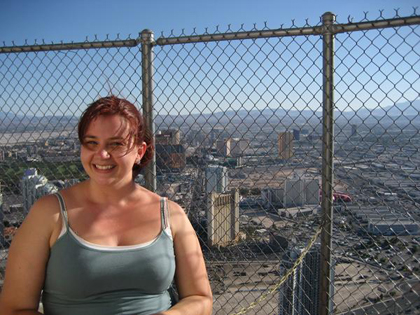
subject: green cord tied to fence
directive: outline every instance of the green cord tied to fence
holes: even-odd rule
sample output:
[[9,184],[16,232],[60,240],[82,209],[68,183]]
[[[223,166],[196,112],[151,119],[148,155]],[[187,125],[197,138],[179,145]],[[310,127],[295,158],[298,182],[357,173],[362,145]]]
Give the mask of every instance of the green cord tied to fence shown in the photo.
[[260,303],[266,299],[270,295],[277,291],[278,289],[292,274],[302,262],[306,255],[309,251],[322,231],[323,226],[322,223],[316,232],[310,240],[308,244],[304,249],[299,257],[292,266],[271,289],[269,289],[256,300],[246,307],[242,308],[239,312],[231,314],[232,315],[241,315],[245,314],[249,311],[254,308]]

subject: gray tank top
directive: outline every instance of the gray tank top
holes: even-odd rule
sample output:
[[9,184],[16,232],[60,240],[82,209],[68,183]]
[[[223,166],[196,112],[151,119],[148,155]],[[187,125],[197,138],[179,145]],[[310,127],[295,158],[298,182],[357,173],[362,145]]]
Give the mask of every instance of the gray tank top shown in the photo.
[[142,315],[151,314],[167,310],[171,305],[171,300],[168,291],[174,277],[175,267],[175,258],[172,238],[168,220],[167,202],[166,198],[161,198],[161,214],[162,230],[156,239],[146,244],[113,247],[96,245],[88,242],[76,235],[69,225],[63,197],[58,193],[56,195],[59,201],[61,214],[63,218],[63,231],[51,249],[49,260],[47,264],[42,298],[45,315]]

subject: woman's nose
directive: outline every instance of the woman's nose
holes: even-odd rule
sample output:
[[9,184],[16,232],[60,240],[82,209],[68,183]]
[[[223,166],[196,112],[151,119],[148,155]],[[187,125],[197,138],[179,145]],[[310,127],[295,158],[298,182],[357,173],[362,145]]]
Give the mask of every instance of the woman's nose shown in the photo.
[[107,149],[103,147],[104,148],[100,148],[97,153],[101,158],[106,159],[110,157],[110,155]]

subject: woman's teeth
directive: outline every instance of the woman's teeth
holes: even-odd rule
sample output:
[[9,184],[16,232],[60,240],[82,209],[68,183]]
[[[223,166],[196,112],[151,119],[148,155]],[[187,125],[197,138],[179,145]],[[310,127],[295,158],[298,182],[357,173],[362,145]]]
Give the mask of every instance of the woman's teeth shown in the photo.
[[110,169],[114,167],[113,165],[95,165],[95,167],[101,170],[106,170]]

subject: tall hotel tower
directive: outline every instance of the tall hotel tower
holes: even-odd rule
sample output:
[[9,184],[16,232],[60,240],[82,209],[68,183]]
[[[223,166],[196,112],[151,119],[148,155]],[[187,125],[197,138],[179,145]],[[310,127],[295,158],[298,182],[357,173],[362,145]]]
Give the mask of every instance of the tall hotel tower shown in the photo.
[[289,159],[294,156],[293,155],[293,133],[291,132],[283,132],[278,134],[278,146],[279,158],[284,160]]
[[21,181],[21,188],[24,204],[23,202],[23,206],[25,213],[28,213],[30,209],[37,199],[45,195],[51,194],[57,192],[57,187],[51,183],[48,183],[48,179],[42,175],[38,175],[38,171],[34,168],[30,168],[25,171]]
[[228,172],[226,167],[215,165],[209,165],[205,170],[205,185],[206,193],[211,193],[213,192],[218,193],[222,193],[226,191],[228,186]]
[[[301,264],[297,266],[297,267],[291,275],[283,284],[279,289],[279,315],[319,315],[320,284],[320,266],[321,260],[320,245],[319,243],[315,243],[306,255]],[[290,251],[290,264],[286,266],[290,268],[301,253],[303,249],[301,248],[296,248]],[[331,272],[331,276],[334,277],[334,272]],[[332,303],[332,297],[329,302]],[[333,287],[333,281],[331,281]]]

